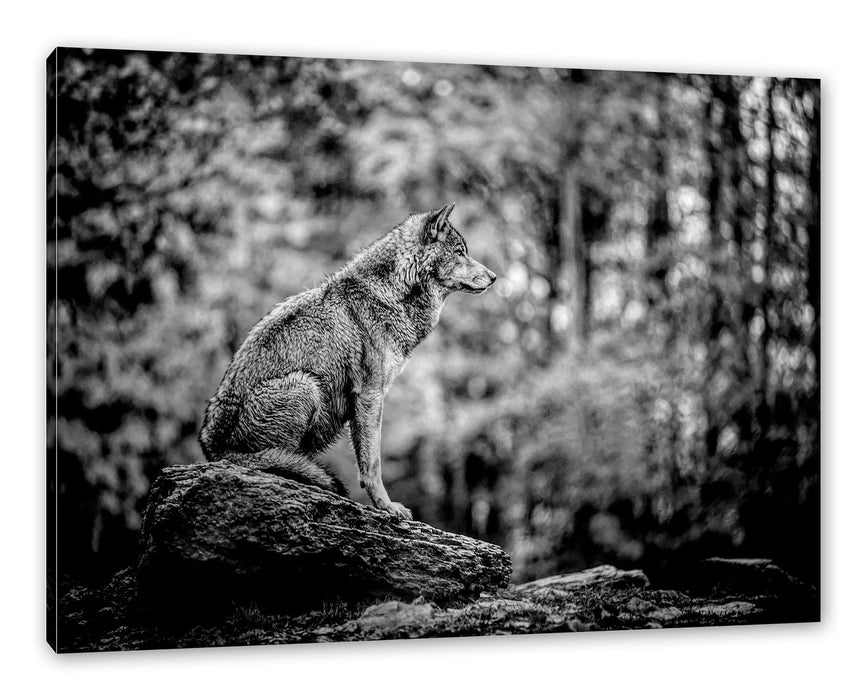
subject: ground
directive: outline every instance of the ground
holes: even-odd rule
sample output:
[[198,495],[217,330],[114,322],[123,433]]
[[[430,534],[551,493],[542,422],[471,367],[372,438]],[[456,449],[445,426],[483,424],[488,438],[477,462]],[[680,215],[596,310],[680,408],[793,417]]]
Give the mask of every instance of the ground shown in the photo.
[[435,603],[419,598],[411,602],[389,599],[350,604],[334,602],[300,612],[264,608],[252,601],[238,602],[227,612],[209,617],[181,618],[175,613],[162,619],[144,606],[136,591],[136,578],[132,568],[117,573],[103,589],[73,588],[61,602],[60,651],[97,651],[295,643],[615,630],[818,621],[820,616],[817,590],[792,578],[766,560],[711,560],[704,562],[686,590],[655,589],[640,570],[624,571],[608,565],[509,587],[464,603]]

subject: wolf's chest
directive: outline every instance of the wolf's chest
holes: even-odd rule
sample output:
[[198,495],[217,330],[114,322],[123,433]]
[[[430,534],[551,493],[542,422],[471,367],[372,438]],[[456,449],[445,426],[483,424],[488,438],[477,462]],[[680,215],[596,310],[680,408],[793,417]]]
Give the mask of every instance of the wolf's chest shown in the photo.
[[385,393],[403,369],[407,358],[398,350],[385,344],[381,344],[374,349],[370,349],[365,353],[357,374],[353,373],[352,384],[352,392],[361,393],[372,390]]
[[383,389],[387,391],[393,382],[402,371],[405,365],[406,359],[400,352],[390,349],[386,349],[383,355],[382,377]]

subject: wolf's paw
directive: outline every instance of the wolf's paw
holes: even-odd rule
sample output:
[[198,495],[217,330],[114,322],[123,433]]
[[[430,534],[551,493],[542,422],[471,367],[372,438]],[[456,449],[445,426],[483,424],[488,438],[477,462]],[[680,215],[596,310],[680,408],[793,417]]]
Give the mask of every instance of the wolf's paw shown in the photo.
[[390,502],[384,506],[384,509],[393,516],[403,520],[412,520],[412,514],[410,510],[398,502]]

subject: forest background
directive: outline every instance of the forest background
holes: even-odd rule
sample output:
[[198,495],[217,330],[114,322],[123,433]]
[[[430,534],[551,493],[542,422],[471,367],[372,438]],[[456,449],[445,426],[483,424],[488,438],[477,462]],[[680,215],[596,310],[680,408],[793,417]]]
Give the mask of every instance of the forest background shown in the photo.
[[[132,560],[146,488],[164,464],[201,461],[196,436],[205,404],[246,332],[275,303],[316,283],[409,213],[457,201],[454,220],[473,254],[501,276],[488,295],[449,298],[439,328],[418,349],[388,396],[383,427],[383,467],[389,492],[428,523],[499,543],[511,553],[517,581],[601,563],[642,567],[658,581],[708,555],[768,556],[814,584],[819,577],[820,97],[818,81],[765,78],[66,49],[49,66],[49,88],[57,99],[56,161],[48,208],[49,467],[58,464],[60,573],[69,579],[99,577]],[[325,455],[361,500],[348,440]]]

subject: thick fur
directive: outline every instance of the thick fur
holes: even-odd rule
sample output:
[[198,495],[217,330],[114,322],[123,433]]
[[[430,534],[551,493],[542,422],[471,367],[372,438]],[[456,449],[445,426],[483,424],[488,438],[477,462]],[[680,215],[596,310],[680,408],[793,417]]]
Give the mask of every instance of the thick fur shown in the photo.
[[407,508],[390,500],[382,482],[380,454],[381,424],[384,396],[410,353],[437,324],[444,300],[451,291],[482,292],[496,279],[494,273],[468,256],[464,240],[448,220],[453,204],[439,210],[413,215],[358,254],[341,270],[317,287],[285,300],[254,326],[231,362],[217,392],[209,402],[199,439],[208,460],[228,458],[343,494],[346,489],[332,473],[313,459],[330,446],[349,423],[361,480],[374,505],[402,518],[412,517]]

